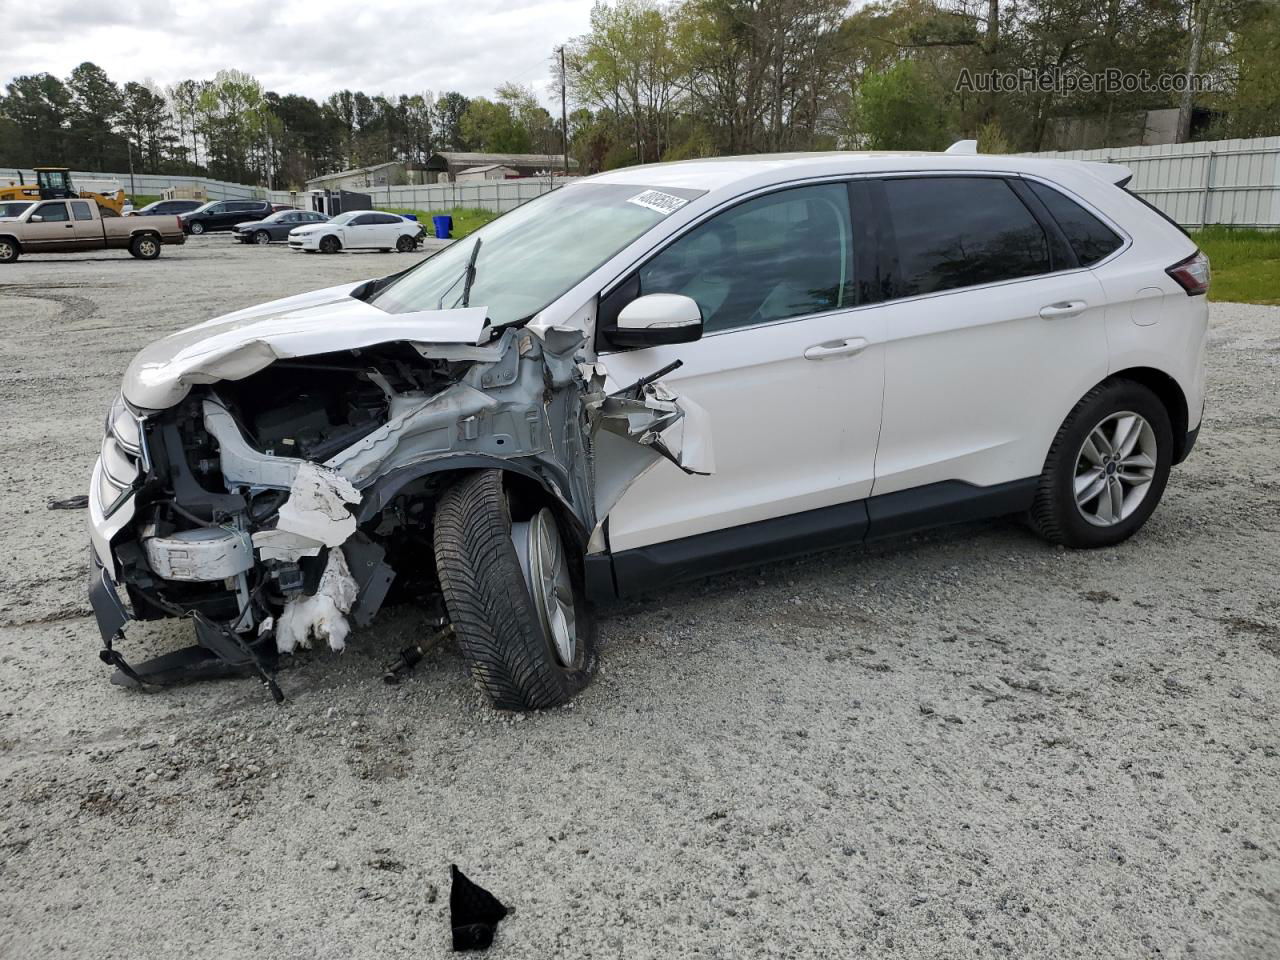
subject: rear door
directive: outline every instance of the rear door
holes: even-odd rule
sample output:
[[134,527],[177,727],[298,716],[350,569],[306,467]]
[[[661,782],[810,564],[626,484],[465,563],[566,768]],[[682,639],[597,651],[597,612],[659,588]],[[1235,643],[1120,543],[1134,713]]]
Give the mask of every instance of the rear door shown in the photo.
[[379,241],[376,245],[382,248],[394,248],[405,227],[406,221],[401,217],[391,214],[379,213],[374,215],[379,229],[378,235]]
[[69,204],[73,220],[75,238],[77,246],[83,249],[90,249],[102,246],[105,238],[101,222],[94,217],[90,202],[82,200],[72,200]]
[[76,246],[74,221],[72,221],[65,200],[43,202],[38,205],[23,228],[23,248],[33,251],[50,251],[73,250]]
[[[602,300],[599,322],[605,330],[621,306],[638,295],[660,292],[685,294],[698,302],[704,317],[704,337],[693,343],[610,353],[602,357],[613,379],[622,386],[680,359],[683,366],[662,378],[675,392],[706,410],[714,445],[715,475],[691,478],[664,460],[627,490],[609,516],[609,544],[617,552],[852,502],[870,494],[883,388],[883,321],[874,306],[865,306],[863,231],[869,212],[856,200],[851,218],[849,184],[833,182],[786,188],[742,202],[685,232]],[[839,527],[837,541],[859,537],[865,511],[852,507],[825,527]]]
[[1075,403],[1108,373],[1104,293],[1096,278],[1078,260],[1059,230],[1021,181],[994,176],[916,176],[882,179],[871,187],[885,232],[890,276],[887,301],[878,308],[884,319],[885,375],[883,422],[876,461],[874,491],[877,495],[942,483],[989,486],[1035,477],[1041,472],[1053,437]]

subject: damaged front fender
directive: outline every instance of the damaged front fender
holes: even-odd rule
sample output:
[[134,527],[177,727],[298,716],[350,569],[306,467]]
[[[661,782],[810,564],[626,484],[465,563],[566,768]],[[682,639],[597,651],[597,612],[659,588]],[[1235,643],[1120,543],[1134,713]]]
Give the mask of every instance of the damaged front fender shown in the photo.
[[[588,542],[627,487],[663,456],[692,473],[711,473],[715,467],[706,415],[653,378],[610,392],[604,364],[590,360],[581,330],[506,328],[493,337],[481,310],[427,311],[428,315],[382,316],[367,329],[345,322],[372,308],[351,297],[316,297],[264,315],[259,311],[186,332],[166,348],[144,351],[131,367],[125,396],[148,409],[145,444],[153,453],[136,495],[114,531],[95,531],[95,547],[113,562],[110,572],[144,615],[189,615],[210,626],[205,635],[245,637],[234,649],[272,634],[281,653],[318,638],[341,650],[351,618],[367,623],[388,590],[399,545],[430,528],[430,501],[448,471],[498,467],[537,484]],[[412,338],[427,324],[452,342]],[[325,337],[315,334],[317,320],[324,317]]]

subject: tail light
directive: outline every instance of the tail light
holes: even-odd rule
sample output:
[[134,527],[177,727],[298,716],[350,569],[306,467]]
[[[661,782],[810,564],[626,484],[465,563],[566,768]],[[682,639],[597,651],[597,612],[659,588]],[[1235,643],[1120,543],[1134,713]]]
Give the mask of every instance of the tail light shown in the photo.
[[1188,296],[1204,295],[1210,287],[1211,277],[1210,263],[1208,257],[1198,249],[1194,254],[1166,269],[1167,273],[1185,290]]

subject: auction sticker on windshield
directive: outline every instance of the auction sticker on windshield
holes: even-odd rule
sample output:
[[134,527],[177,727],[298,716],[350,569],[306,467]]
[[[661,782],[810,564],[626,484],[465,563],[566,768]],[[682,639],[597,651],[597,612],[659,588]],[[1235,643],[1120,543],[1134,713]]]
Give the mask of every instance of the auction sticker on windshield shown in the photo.
[[674,212],[689,202],[686,199],[656,190],[647,190],[631,198],[626,201],[655,211],[665,216]]

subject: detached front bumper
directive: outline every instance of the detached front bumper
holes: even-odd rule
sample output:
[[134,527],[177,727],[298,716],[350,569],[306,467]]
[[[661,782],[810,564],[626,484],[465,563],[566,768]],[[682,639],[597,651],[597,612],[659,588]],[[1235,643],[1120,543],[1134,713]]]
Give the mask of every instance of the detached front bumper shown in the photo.
[[296,250],[318,250],[320,237],[321,236],[312,234],[298,237],[291,234],[288,239],[289,249]]
[[90,603],[105,646],[112,644],[132,617],[120,598],[116,585],[98,558],[96,548],[90,550],[89,597]]

